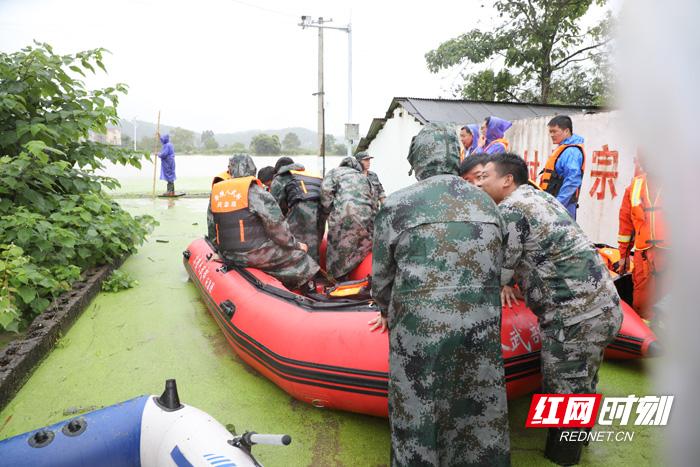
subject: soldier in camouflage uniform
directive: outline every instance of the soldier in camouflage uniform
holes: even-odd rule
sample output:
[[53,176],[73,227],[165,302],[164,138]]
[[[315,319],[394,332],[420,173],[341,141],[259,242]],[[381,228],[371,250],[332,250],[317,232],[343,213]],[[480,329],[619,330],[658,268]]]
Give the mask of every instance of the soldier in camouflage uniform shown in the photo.
[[510,464],[507,406],[500,336],[501,326],[500,275],[502,264],[502,222],[496,206],[485,193],[458,177],[459,145],[453,127],[442,124],[429,124],[413,139],[408,158],[418,182],[389,196],[377,216],[373,252],[372,294],[383,315],[370,324],[389,328],[390,350],[389,410],[392,446],[392,466],[497,466]]
[[363,168],[363,173],[368,177],[373,190],[375,208],[377,212],[383,203],[386,197],[385,191],[376,173],[369,170],[372,157],[366,151],[362,151],[354,155]]
[[372,237],[374,225],[374,204],[372,190],[369,180],[362,172],[362,165],[353,157],[347,157],[342,160],[340,166],[329,171],[326,175],[321,186],[321,203],[323,214],[328,220],[326,267],[329,274],[336,279],[340,280],[358,266],[371,251],[372,247]]
[[[242,267],[252,267],[262,270],[281,281],[287,288],[300,288],[309,282],[319,269],[318,264],[305,252],[306,246],[294,237],[277,203],[271,194],[262,187],[254,183],[250,187],[248,193],[248,210],[256,216],[261,223],[267,238],[260,246],[248,251],[217,251],[224,259]],[[256,168],[251,157],[247,155],[235,155],[230,158],[228,172],[232,178],[255,176]],[[210,240],[211,234],[217,229],[209,224]],[[219,235],[238,235],[238,233],[223,233],[220,230]],[[213,223],[214,217],[207,219]]]
[[[608,271],[589,239],[556,198],[528,184],[528,171],[525,162],[518,155],[505,153],[490,156],[478,183],[498,204],[506,227],[503,274],[501,279],[503,300],[509,306],[516,297],[512,284],[518,284],[527,305],[539,319],[542,349],[543,392],[563,394],[595,393],[600,365],[605,347],[613,340],[619,329],[622,319],[618,294]],[[562,430],[551,429],[544,454],[555,462],[570,466],[577,463],[580,457],[582,445],[576,442],[561,441]]]
[[[321,177],[315,178],[314,174],[310,173],[305,177],[293,172],[305,172],[305,167],[297,163],[291,163],[280,168],[273,179],[270,191],[278,203],[292,232],[296,239],[308,245],[308,253],[317,263],[319,259],[319,246],[325,224],[323,217],[319,215],[320,189]],[[295,178],[304,178],[306,182],[303,186],[306,191],[305,199],[301,199],[303,195],[294,185],[299,183]]]

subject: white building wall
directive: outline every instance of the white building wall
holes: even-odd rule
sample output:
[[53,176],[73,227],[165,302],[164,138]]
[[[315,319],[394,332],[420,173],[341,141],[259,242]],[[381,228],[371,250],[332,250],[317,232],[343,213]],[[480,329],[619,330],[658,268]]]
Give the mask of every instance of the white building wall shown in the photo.
[[389,194],[416,182],[414,175],[409,176],[410,165],[407,160],[408,153],[412,138],[422,129],[422,124],[400,107],[394,110],[394,117],[388,120],[383,128],[369,145],[368,152],[374,158],[371,163],[371,170],[376,172],[388,195]]
[[[592,241],[617,245],[618,214],[623,195],[633,176],[636,147],[623,131],[622,118],[619,112],[605,112],[594,114],[573,114],[572,119],[575,133],[585,138],[586,164],[579,202],[577,220]],[[377,173],[388,194],[415,183],[415,178],[407,175],[410,167],[406,159],[412,138],[423,126],[406,111],[399,107],[370,144],[368,151],[374,158],[371,169]],[[537,179],[553,149],[546,125],[552,116],[515,121],[505,135],[511,143],[511,150],[525,158],[530,168],[530,179]]]
[[[621,114],[616,112],[572,115],[574,132],[585,139],[586,163],[576,219],[592,241],[617,246],[618,214],[625,188],[630,184],[634,171],[634,161],[637,148],[624,132]],[[506,134],[511,144],[511,149],[525,158],[530,168],[530,178],[535,179],[544,166],[548,157],[554,149],[548,134],[547,124],[551,117],[541,117],[532,119],[516,121]]]

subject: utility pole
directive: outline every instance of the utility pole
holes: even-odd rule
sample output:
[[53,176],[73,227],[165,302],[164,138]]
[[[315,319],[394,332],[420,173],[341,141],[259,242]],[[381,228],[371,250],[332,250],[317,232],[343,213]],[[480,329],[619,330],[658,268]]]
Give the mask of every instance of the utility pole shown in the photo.
[[[313,94],[318,96],[318,123],[319,145],[319,154],[322,159],[323,169],[323,174],[325,177],[325,117],[324,96],[323,73],[323,29],[334,29],[343,31],[348,33],[348,122],[347,127],[352,118],[352,53],[351,30],[351,23],[344,27],[340,27],[324,25],[334,20],[320,17],[315,21],[309,16],[301,16],[301,21],[298,25],[304,29],[308,27],[314,27],[318,29],[318,92]],[[351,155],[352,147],[352,140],[350,139],[346,129],[347,154]]]
[[323,65],[323,18],[319,16],[318,21],[318,93],[318,127],[319,149],[319,154],[322,160],[322,174],[325,178],[325,173],[326,169],[325,164],[325,154],[326,150],[325,145],[325,119],[324,96]]
[[133,132],[133,151],[136,152],[136,127],[137,125],[136,120],[136,116],[134,116],[132,120]]

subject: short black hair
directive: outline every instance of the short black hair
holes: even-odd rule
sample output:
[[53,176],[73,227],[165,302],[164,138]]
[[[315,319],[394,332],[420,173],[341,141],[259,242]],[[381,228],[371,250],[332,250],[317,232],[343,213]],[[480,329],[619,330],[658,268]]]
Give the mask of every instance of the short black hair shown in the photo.
[[527,183],[529,178],[528,168],[526,162],[519,155],[512,153],[497,153],[488,157],[485,163],[492,163],[496,166],[496,170],[500,176],[512,175],[514,183],[519,186]]
[[475,154],[468,156],[464,159],[460,165],[459,170],[459,175],[462,176],[470,171],[478,165],[483,165],[488,161],[488,156],[485,154],[479,153],[481,154]]
[[564,130],[567,129],[573,133],[573,126],[572,121],[570,117],[566,115],[557,115],[551,119],[548,123],[548,127],[558,127]]
[[283,167],[287,165],[293,164],[294,162],[292,158],[285,156],[283,156],[278,159],[274,167],[274,172],[275,174]]
[[267,182],[273,179],[275,170],[274,171],[274,167],[270,166],[266,166],[261,168],[258,172],[257,177],[260,181],[265,182]]

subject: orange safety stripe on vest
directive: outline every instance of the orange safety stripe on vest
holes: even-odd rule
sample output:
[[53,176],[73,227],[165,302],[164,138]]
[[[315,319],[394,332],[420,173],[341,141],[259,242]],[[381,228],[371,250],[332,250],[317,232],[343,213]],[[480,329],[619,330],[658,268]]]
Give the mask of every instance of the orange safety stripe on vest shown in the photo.
[[236,211],[248,208],[248,191],[251,184],[256,183],[262,187],[262,183],[258,179],[253,176],[231,178],[217,183],[213,186],[211,196],[211,207],[212,213],[223,213]]
[[500,138],[493,141],[483,148],[483,152],[485,153],[491,146],[495,144],[500,143],[503,145],[505,150],[507,151],[509,147],[509,141],[504,138]]
[[660,206],[660,189],[652,203],[649,195],[646,175],[641,175],[634,178],[630,194],[631,216],[635,231],[635,238],[634,242],[636,250],[645,250],[653,247],[668,248],[668,242],[666,238],[665,220],[662,209]]
[[575,144],[570,145],[566,144],[557,147],[548,159],[540,177],[539,185],[542,190],[547,190],[552,175],[555,171],[556,162],[565,149],[572,147],[576,147],[580,149],[583,155],[581,168],[582,174],[585,169],[585,153],[583,145]]

